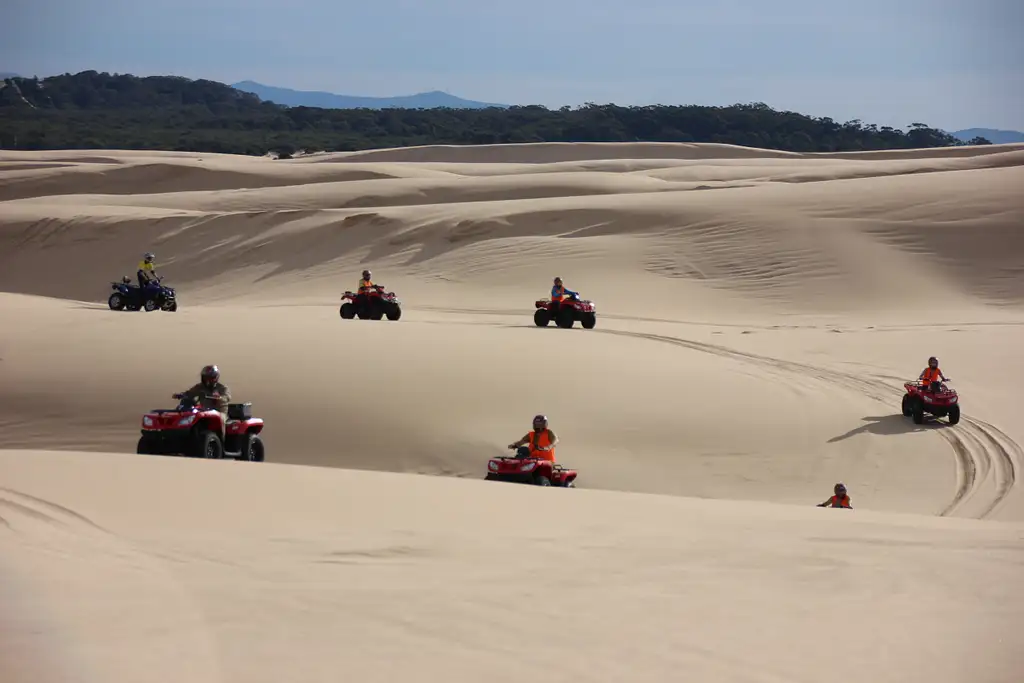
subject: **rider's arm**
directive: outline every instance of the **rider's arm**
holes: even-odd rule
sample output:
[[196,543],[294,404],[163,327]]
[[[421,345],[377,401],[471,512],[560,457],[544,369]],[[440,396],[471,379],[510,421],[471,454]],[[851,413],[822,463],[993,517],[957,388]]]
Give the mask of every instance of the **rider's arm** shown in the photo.
[[218,389],[219,396],[218,403],[219,410],[226,411],[231,399],[231,394],[229,388],[225,385],[220,385]]
[[520,439],[509,445],[512,447],[519,447],[525,445],[529,442],[529,433]]
[[551,438],[551,442],[549,446],[543,450],[551,450],[557,445],[558,441],[558,437],[553,431],[553,430],[548,429]]

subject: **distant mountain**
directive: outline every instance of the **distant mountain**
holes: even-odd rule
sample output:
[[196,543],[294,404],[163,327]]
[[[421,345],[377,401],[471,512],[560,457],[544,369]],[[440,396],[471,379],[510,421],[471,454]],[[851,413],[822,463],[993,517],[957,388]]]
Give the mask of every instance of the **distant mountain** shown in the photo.
[[0,72],[0,80],[4,79],[13,78],[17,78],[21,77],[19,74],[11,72]]
[[965,142],[977,137],[981,137],[986,139],[995,144],[1018,143],[1024,142],[1024,132],[1008,130],[991,129],[983,128],[973,128],[956,131],[951,134],[955,137]]
[[445,107],[460,109],[481,109],[490,107],[507,108],[508,105],[487,103],[463,99],[440,91],[431,91],[413,95],[392,97],[367,97],[343,95],[320,91],[303,91],[264,85],[250,80],[231,84],[234,89],[254,94],[264,100],[287,106],[301,106],[336,109],[369,108],[373,109],[396,108],[415,109],[422,108],[427,109]]

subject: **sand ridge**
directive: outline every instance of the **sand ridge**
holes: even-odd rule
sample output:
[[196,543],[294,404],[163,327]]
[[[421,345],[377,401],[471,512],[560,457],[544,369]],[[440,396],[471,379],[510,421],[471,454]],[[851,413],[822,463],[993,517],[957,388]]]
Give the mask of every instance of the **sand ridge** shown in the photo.
[[[731,146],[636,143],[411,148],[275,159],[187,153],[94,151],[0,152],[0,449],[0,574],[16,622],[0,622],[0,662],[17,664],[12,680],[103,680],[130,669],[133,680],[272,681],[284,678],[386,680],[645,680],[788,681],[818,679],[839,659],[856,680],[1011,681],[1022,668],[1024,596],[1011,578],[1024,550],[1023,432],[1014,412],[1024,329],[1024,144],[811,156]],[[266,421],[267,464],[222,463],[134,455],[140,414],[168,404],[211,361],[221,366],[224,381]],[[560,437],[559,460],[580,470],[579,490],[543,490],[482,481],[486,459],[525,432],[536,412],[547,413]],[[902,382],[917,376],[928,355],[937,355],[965,401],[962,422],[914,424],[899,413]],[[109,282],[129,273],[147,250],[182,298],[177,313],[115,313],[106,309]],[[555,274],[598,305],[596,329],[536,329],[530,316]],[[364,266],[402,298],[405,313],[399,322],[339,320],[340,291],[352,288]],[[814,509],[840,479],[850,487],[855,511]],[[843,638],[820,625],[837,613],[847,622]]]

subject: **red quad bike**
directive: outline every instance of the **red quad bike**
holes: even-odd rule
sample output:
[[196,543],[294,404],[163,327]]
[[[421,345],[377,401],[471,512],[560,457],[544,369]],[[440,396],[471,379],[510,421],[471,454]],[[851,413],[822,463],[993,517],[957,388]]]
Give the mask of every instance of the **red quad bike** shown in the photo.
[[593,329],[596,324],[596,308],[594,302],[570,296],[557,303],[547,298],[535,301],[534,323],[540,327],[546,327],[552,319],[559,328],[572,328],[575,321],[579,321],[584,329]]
[[264,419],[252,417],[251,403],[229,404],[224,432],[225,436],[221,439],[222,414],[215,410],[204,410],[198,404],[198,400],[184,399],[180,393],[173,396],[181,401],[174,410],[153,410],[143,415],[137,453],[148,455],[181,455],[188,457],[211,459],[231,459],[255,462],[263,462],[265,458],[265,447],[259,435],[264,427]]
[[554,486],[570,488],[575,488],[575,480],[579,474],[574,469],[567,469],[556,463],[530,456],[529,448],[520,447],[515,456],[504,456],[490,459],[488,463],[488,471],[485,479],[489,480],[531,484],[541,486]]
[[342,303],[340,307],[340,317],[344,319],[352,319],[358,316],[361,319],[379,320],[386,316],[388,320],[395,321],[399,320],[402,313],[400,300],[396,296],[394,292],[385,292],[383,286],[375,285],[371,288],[363,288],[357,294],[350,291],[345,291],[342,296]]
[[938,417],[947,417],[950,425],[959,423],[961,410],[959,405],[957,392],[943,385],[948,379],[941,382],[932,382],[926,386],[917,381],[909,381],[904,384],[907,392],[902,398],[902,412],[904,416],[912,417],[915,424],[923,424],[925,412]]

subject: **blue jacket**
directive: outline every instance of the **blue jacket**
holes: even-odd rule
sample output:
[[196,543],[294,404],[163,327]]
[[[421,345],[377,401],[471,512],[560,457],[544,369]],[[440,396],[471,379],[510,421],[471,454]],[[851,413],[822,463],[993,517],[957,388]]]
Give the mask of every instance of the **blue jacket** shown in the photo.
[[553,299],[559,296],[559,291],[561,288],[561,294],[564,296],[569,295],[578,297],[578,292],[573,291],[568,289],[563,286],[561,287],[554,285],[551,291],[551,298]]

